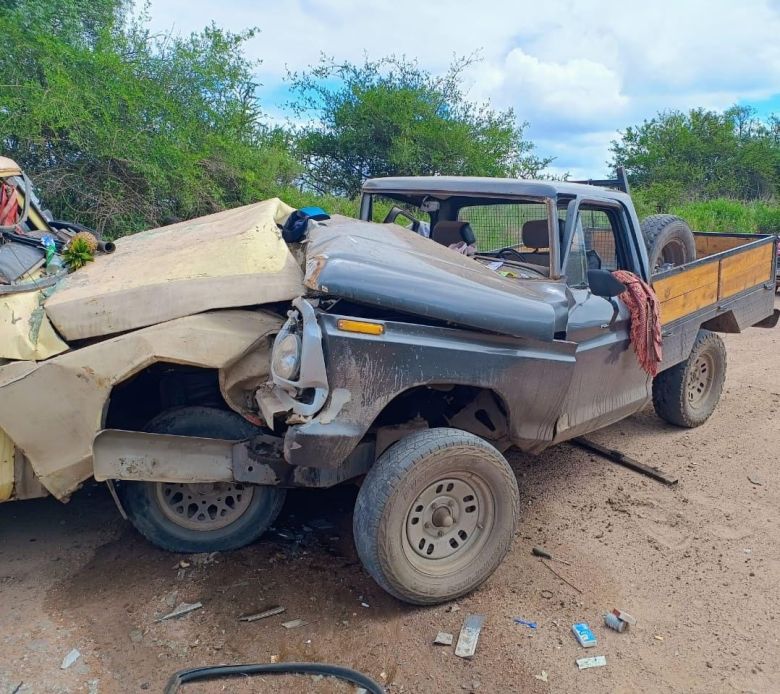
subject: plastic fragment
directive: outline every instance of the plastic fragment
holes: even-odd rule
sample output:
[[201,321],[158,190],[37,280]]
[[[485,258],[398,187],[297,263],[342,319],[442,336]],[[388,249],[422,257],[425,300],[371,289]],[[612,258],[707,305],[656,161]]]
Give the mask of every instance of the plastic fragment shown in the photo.
[[537,622],[529,621],[519,617],[516,617],[512,620],[517,624],[526,626],[532,629],[536,629],[538,625],[537,626]]
[[586,648],[595,646],[597,642],[595,634],[591,630],[587,623],[576,623],[572,625],[572,631],[575,637],[580,644],[582,646]]
[[485,620],[484,615],[469,615],[465,620],[460,632],[456,648],[455,655],[464,658],[471,658],[475,653],[480,632]]
[[72,649],[64,658],[61,664],[61,669],[65,670],[71,666],[79,659],[81,655],[79,649]]
[[607,663],[605,656],[595,656],[593,657],[584,658],[576,660],[576,664],[580,670],[597,667],[605,666]]

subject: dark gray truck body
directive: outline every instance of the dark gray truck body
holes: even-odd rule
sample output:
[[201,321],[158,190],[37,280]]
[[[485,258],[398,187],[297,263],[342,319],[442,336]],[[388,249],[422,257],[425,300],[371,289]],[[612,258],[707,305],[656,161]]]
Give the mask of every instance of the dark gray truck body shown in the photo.
[[[695,261],[694,268],[760,247],[772,253],[772,265],[766,264],[767,281],[759,280],[723,299],[714,287],[691,298],[684,292],[686,265],[651,279],[643,236],[631,199],[626,193],[581,184],[495,179],[434,177],[368,180],[364,187],[360,222],[336,217],[311,230],[306,248],[306,285],[310,292],[285,328],[304,333],[301,372],[297,381],[286,381],[274,374],[274,387],[257,396],[264,414],[271,417],[292,412],[284,437],[284,456],[288,465],[335,469],[344,465],[362,441],[376,451],[362,457],[367,466],[394,436],[382,437],[382,429],[404,429],[404,412],[385,416],[396,402],[407,408],[408,419],[426,419],[417,409],[426,392],[440,395],[441,415],[438,424],[465,428],[505,448],[512,444],[530,453],[610,424],[643,408],[651,398],[652,380],[640,367],[629,341],[629,310],[620,302],[594,295],[587,286],[569,286],[563,272],[579,209],[594,206],[610,215],[623,265],[648,282],[670,277],[671,301],[690,303],[690,310],[664,323],[664,370],[686,359],[701,327],[732,333],[755,324],[773,325],[775,238],[751,236],[731,250]],[[397,225],[371,223],[373,195],[408,202],[437,201],[431,221],[458,218],[458,210],[475,202],[533,202],[549,210],[550,266],[547,276],[503,277],[474,260]],[[381,326],[381,335],[341,329],[340,320],[357,318]],[[763,262],[761,254],[740,264],[754,266]],[[315,400],[323,404],[315,413],[306,404]],[[456,393],[456,403],[448,406],[447,393]],[[560,211],[566,210],[566,223],[557,224]]]

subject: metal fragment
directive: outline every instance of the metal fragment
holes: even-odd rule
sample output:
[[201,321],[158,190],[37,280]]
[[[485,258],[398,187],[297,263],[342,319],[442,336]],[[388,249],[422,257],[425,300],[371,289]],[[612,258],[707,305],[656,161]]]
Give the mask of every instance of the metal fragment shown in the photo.
[[465,620],[460,632],[455,652],[455,655],[464,658],[471,658],[475,653],[480,632],[485,620],[485,615],[469,615]]
[[453,641],[453,634],[447,632],[443,632],[439,631],[433,643],[437,645],[452,645]]
[[637,622],[636,618],[624,611],[623,611],[616,608],[612,610],[612,614],[616,616],[619,619],[625,622],[630,625],[634,626]]
[[248,622],[252,622],[272,616],[283,613],[286,608],[282,606],[274,606],[263,611],[247,615],[240,616],[238,621]]
[[664,472],[654,467],[648,466],[633,459],[619,451],[613,449],[609,449],[588,439],[581,437],[577,437],[569,441],[573,444],[602,456],[611,461],[639,473],[649,477],[666,485],[672,486],[678,483],[678,479],[667,476]]
[[197,602],[192,604],[186,603],[182,603],[171,612],[155,620],[155,623],[181,616],[202,608],[202,603]]

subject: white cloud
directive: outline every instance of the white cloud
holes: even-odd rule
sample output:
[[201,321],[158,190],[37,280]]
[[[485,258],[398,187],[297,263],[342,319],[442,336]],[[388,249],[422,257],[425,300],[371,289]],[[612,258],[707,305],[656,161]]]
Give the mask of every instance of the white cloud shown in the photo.
[[317,61],[321,52],[339,59],[360,60],[365,53],[374,58],[393,53],[414,57],[432,71],[444,71],[454,55],[466,55],[482,48],[483,61],[469,73],[472,99],[489,99],[499,107],[513,107],[519,118],[531,122],[529,133],[542,153],[556,156],[556,169],[603,174],[609,141],[619,129],[670,108],[724,108],[738,101],[762,100],[780,93],[780,4],[775,0],[560,0],[426,0],[254,0],[151,0],[152,25],[159,30],[194,31],[211,21],[234,31],[257,25],[262,33],[247,46],[250,56],[263,61],[258,78],[270,88],[282,81],[287,68],[298,70]]

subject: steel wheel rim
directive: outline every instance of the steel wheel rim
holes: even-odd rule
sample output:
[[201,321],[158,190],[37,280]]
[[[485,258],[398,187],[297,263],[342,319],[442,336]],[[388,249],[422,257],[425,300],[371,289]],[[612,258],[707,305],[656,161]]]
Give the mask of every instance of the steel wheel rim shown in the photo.
[[155,484],[155,490],[158,503],[163,515],[180,527],[203,532],[218,530],[234,523],[247,511],[254,494],[254,487],[235,483],[208,483],[186,484],[164,482]]
[[710,355],[706,354],[699,354],[688,374],[686,393],[689,405],[694,408],[700,407],[707,399],[711,390],[714,379],[714,362]]
[[450,474],[424,487],[407,511],[403,539],[403,549],[408,560],[419,570],[430,575],[443,575],[455,572],[474,559],[487,541],[495,521],[496,510],[494,497],[486,483],[479,477],[471,473]]

